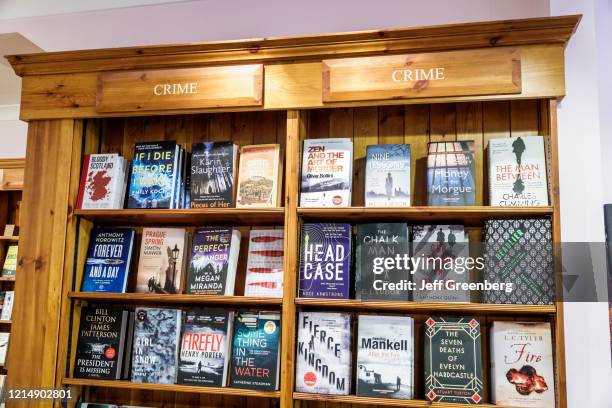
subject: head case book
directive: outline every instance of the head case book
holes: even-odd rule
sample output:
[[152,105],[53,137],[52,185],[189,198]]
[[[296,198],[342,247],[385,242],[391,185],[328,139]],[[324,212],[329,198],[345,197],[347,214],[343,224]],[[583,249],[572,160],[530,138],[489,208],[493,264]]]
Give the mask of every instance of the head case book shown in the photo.
[[237,170],[237,144],[229,142],[214,142],[194,143],[192,147],[191,164],[189,185],[190,193],[190,208],[227,208],[234,207],[235,185]]
[[474,141],[456,141],[452,142],[429,142],[429,152],[427,160],[428,206],[471,206],[475,205],[476,190],[475,181]]
[[366,207],[403,207],[410,206],[410,191],[411,185],[410,172],[411,166],[410,145],[406,144],[382,144],[380,145],[368,145],[366,156],[365,201]]
[[279,207],[281,202],[282,170],[280,148],[280,144],[266,144],[260,145],[242,146],[240,150],[240,165],[238,183],[238,188],[236,202],[236,207],[243,207],[247,208],[254,207]]

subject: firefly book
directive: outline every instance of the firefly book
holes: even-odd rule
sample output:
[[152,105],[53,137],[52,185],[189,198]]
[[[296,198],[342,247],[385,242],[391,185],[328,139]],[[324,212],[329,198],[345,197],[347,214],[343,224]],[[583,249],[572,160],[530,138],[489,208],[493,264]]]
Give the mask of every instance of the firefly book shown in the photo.
[[429,152],[427,160],[428,200],[428,206],[475,206],[476,189],[475,175],[474,141],[456,141],[454,142],[435,142],[429,143]]
[[196,143],[192,145],[190,189],[190,208],[227,208],[234,207],[235,183],[237,171],[237,144],[229,142],[212,142]]
[[366,160],[365,193],[365,207],[405,207],[410,206],[411,172],[410,144],[390,144],[384,145],[367,145]]
[[267,297],[275,297],[279,298],[283,296],[284,251],[284,229],[251,229],[249,236],[249,240],[245,286],[245,296]]

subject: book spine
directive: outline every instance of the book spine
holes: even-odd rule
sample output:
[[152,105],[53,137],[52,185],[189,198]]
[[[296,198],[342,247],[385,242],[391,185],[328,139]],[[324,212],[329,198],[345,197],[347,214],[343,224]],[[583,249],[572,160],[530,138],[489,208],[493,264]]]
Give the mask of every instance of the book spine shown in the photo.
[[77,202],[77,208],[82,209],[85,192],[85,188],[86,184],[90,160],[90,155],[86,154],[84,157],[80,182],[79,194]]

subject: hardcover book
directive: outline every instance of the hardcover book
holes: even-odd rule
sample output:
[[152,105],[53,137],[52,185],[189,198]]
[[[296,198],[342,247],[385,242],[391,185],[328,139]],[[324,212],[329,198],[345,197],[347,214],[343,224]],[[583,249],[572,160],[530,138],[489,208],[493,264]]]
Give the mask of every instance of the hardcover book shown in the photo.
[[298,316],[298,328],[296,363],[295,387],[297,392],[324,394],[349,395],[351,391],[351,374],[352,370],[351,343],[351,313],[305,312],[300,312]]
[[14,301],[14,291],[8,291],[4,292],[0,292],[0,296],[2,297],[2,310],[0,316],[0,320],[11,320]]
[[189,186],[190,190],[190,208],[227,208],[234,207],[235,185],[237,170],[237,145],[229,142],[215,142],[193,143],[192,148],[191,165]]
[[525,137],[490,139],[488,145],[490,206],[548,206],[548,196],[547,173],[544,146],[544,141],[542,136],[529,136]]
[[517,322],[495,321],[491,329],[491,355],[492,401],[495,405],[518,407],[547,408],[555,408],[553,357],[551,326],[549,322]]
[[128,311],[106,306],[84,306],[81,311],[74,371],[74,378],[104,379],[109,380],[120,379],[122,375],[122,369],[128,319]]
[[0,365],[5,365],[6,361],[8,346],[9,345],[10,333],[6,332],[0,332]]
[[350,277],[351,263],[351,224],[322,223],[324,224],[302,224],[301,236],[299,297],[322,298],[341,298],[346,299],[350,298],[351,281]]
[[425,372],[425,396],[428,401],[471,404],[479,404],[483,402],[483,385],[480,324],[476,318],[463,318],[429,317],[425,322],[425,354],[424,358]]
[[382,145],[368,145],[366,151],[365,201],[365,207],[405,207],[410,206],[411,180],[411,153],[409,144],[390,144]]
[[486,303],[524,304],[553,304],[555,294],[553,272],[554,268],[551,223],[550,219],[494,219],[484,221],[484,241],[485,279],[492,283],[505,284],[504,290],[494,290],[484,291],[483,296]]
[[123,204],[127,178],[127,161],[121,156],[117,154],[86,154],[83,162],[79,193],[77,203],[77,208],[84,209],[118,209],[123,208]]
[[18,251],[18,245],[9,245],[7,249],[2,271],[2,277],[14,277],[16,274],[17,263]]
[[173,384],[176,380],[176,370],[180,332],[181,311],[176,309],[150,308],[138,307],[135,311],[135,323],[133,341],[131,381],[141,383],[166,384]]
[[411,299],[411,291],[408,286],[411,279],[411,267],[409,261],[410,254],[409,247],[409,233],[407,223],[373,223],[375,224],[357,224],[355,266],[355,298],[363,300],[402,300],[406,301]]
[[196,230],[193,236],[187,283],[187,294],[220,295],[232,296],[234,292],[234,287],[241,235],[239,230],[233,228],[219,227],[210,227]]
[[238,388],[273,391],[279,389],[280,361],[280,345],[281,341],[280,334],[281,329],[280,322],[280,312],[261,312],[257,313],[243,312],[238,312],[235,318],[233,341],[231,373],[231,387]]
[[475,205],[476,190],[475,183],[474,141],[456,141],[454,142],[435,142],[429,143],[429,152],[427,161],[428,201],[428,206],[471,206]]
[[345,138],[332,138],[330,139],[313,139],[305,140],[303,153],[300,200],[300,207],[351,207],[351,200],[353,145],[351,139]]
[[176,294],[181,292],[182,275],[185,253],[186,230],[182,228],[143,228],[138,267],[136,293]]
[[238,182],[238,188],[236,200],[236,207],[281,207],[282,169],[279,144],[265,144],[261,145],[242,146],[240,150],[240,162]]
[[82,286],[81,290],[84,292],[106,292],[123,293],[126,291],[128,274],[132,256],[132,250],[135,232],[129,228],[95,228],[91,233]]
[[249,241],[244,295],[247,296],[282,298],[283,294],[284,250],[284,229],[251,229],[249,237]]
[[227,384],[228,371],[231,348],[231,337],[234,313],[220,310],[189,310],[183,313],[183,317],[178,374],[178,384],[222,387]]
[[357,395],[361,396],[398,399],[412,399],[414,394],[413,390],[414,382],[414,323],[412,317],[398,316],[358,315],[357,364]]

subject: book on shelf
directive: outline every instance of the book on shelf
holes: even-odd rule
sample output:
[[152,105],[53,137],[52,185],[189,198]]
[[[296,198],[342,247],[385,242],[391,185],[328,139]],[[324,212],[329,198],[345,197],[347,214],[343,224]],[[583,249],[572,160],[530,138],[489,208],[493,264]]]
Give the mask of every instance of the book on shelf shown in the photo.
[[18,250],[18,245],[9,245],[7,248],[5,257],[1,277],[15,277],[16,275],[17,264]]
[[299,297],[308,298],[326,298],[349,299],[351,290],[351,247],[352,233],[350,224],[328,223],[319,223],[317,224],[303,224],[301,231],[299,291]]
[[184,182],[183,195],[182,208],[188,209],[191,208],[191,183],[192,153],[185,152],[185,159],[184,172],[183,170],[184,176]]
[[99,305],[81,307],[80,319],[73,377],[78,378],[111,380],[122,379],[125,349],[128,335],[127,331],[129,312],[118,308]]
[[83,280],[81,290],[85,292],[103,292],[122,293],[126,292],[128,276],[132,258],[135,231],[130,228],[116,228],[96,227],[91,232],[86,262],[83,274]]
[[281,206],[282,170],[281,149],[279,144],[265,144],[261,145],[256,145],[242,146],[240,150],[240,160],[236,201],[236,207],[242,208],[270,207],[275,208]]
[[11,320],[14,301],[14,291],[5,291],[0,293],[0,300],[2,303],[0,316],[0,320]]
[[221,387],[226,386],[230,362],[231,340],[234,312],[222,310],[199,310],[195,309],[183,312],[177,383],[187,385],[210,386]]
[[283,294],[284,252],[284,231],[282,228],[270,229],[265,229],[255,228],[250,231],[249,240],[246,273],[244,296],[267,297],[272,297],[281,298]]
[[281,329],[280,321],[281,317],[279,312],[263,312],[237,312],[235,317],[232,352],[230,386],[236,388],[270,391],[279,390]]
[[221,295],[232,296],[234,292],[234,287],[240,246],[241,234],[239,230],[231,227],[209,227],[196,230],[193,235],[186,289],[188,294],[213,295]]
[[521,137],[490,139],[488,143],[489,181],[489,202],[491,206],[548,206],[548,196],[547,172],[544,145],[544,138],[540,136],[523,136]]
[[431,142],[428,146],[427,169],[427,193],[429,206],[475,206],[476,201],[474,141],[454,141],[452,142]]
[[230,141],[223,142],[213,142],[193,143],[192,147],[189,188],[190,194],[190,208],[230,208],[235,206],[235,191],[237,167],[238,146]]
[[409,261],[410,253],[409,232],[408,225],[404,223],[374,223],[370,224],[358,224],[356,230],[355,273],[355,298],[362,300],[386,300],[407,301],[411,299],[411,291],[407,285],[411,279],[411,267]]
[[185,246],[187,235],[185,228],[143,228],[137,274],[136,293],[181,294],[183,276],[183,268],[185,257]]
[[119,209],[123,208],[128,172],[128,164],[127,160],[118,154],[86,154],[83,161],[79,192],[77,200],[77,208],[82,209]]
[[137,307],[135,311],[135,319],[133,339],[131,381],[141,383],[166,384],[174,384],[176,380],[176,371],[180,334],[181,311],[176,309],[155,308]]
[[352,356],[351,349],[351,313],[310,312],[299,312],[298,317],[295,386],[297,392],[321,394],[349,395],[351,391]]
[[79,402],[75,404],[76,408],[120,408],[120,406],[113,404],[94,403],[92,402]]
[[363,314],[358,316],[358,329],[356,370],[357,380],[357,396],[402,399],[412,399],[414,395],[414,322],[411,317],[402,316],[368,315]]
[[531,322],[495,321],[492,326],[490,339],[491,349],[491,400],[495,405],[518,407],[549,408],[555,408],[555,380],[553,366],[553,356],[551,326],[549,322]]
[[406,207],[410,206],[411,200],[411,152],[409,144],[380,144],[376,145],[368,145],[366,149],[365,201],[365,207]]
[[6,363],[7,354],[9,343],[10,337],[10,333],[6,332],[0,332],[0,365],[5,365]]
[[328,139],[309,139],[304,141],[301,178],[300,207],[351,207],[353,152],[352,140],[348,138],[332,138]]

